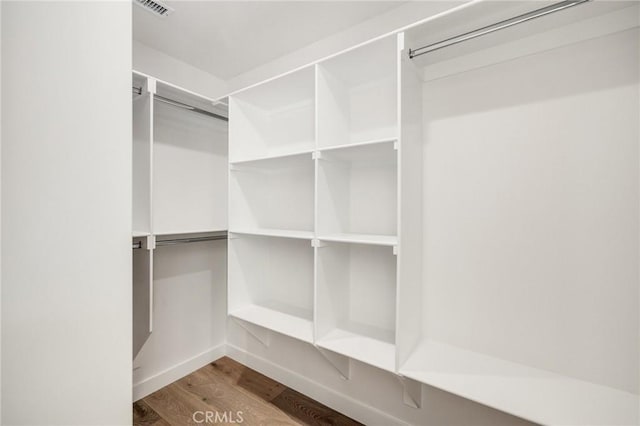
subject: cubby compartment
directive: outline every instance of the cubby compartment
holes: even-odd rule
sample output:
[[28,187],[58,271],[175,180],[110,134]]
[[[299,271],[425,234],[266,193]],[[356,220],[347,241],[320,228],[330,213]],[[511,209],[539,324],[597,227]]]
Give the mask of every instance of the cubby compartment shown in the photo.
[[323,62],[317,66],[318,128],[318,147],[338,146],[380,140],[393,140],[397,138],[398,129],[397,88],[398,84],[397,69],[397,38],[393,36],[366,45]]
[[393,245],[397,244],[397,153],[394,142],[387,142],[343,148],[321,150],[318,162],[318,180],[317,184],[318,198],[318,237],[328,241],[343,241],[376,244]]
[[[154,104],[153,186],[153,233],[158,234],[175,234],[223,230],[227,228],[227,198],[219,196],[227,192],[227,125],[225,121],[205,114],[192,111],[173,104],[156,100]],[[189,104],[197,104],[196,99],[190,99]]]
[[317,251],[317,281],[316,334],[318,346],[369,364],[388,371],[395,371],[395,327],[396,305],[396,258],[391,247],[344,243],[321,243]]
[[229,100],[230,120],[230,138],[234,141],[230,146],[230,161],[237,161],[283,155],[302,152],[311,152],[315,147],[315,88],[314,67],[308,67],[301,70],[230,96]]
[[311,242],[297,239],[232,234],[229,243],[228,263],[229,301],[228,309],[230,316],[309,343],[313,342],[313,303],[314,255]]
[[263,160],[231,163],[230,180],[230,228],[231,232],[305,238],[312,239],[314,227],[314,162],[310,153]]

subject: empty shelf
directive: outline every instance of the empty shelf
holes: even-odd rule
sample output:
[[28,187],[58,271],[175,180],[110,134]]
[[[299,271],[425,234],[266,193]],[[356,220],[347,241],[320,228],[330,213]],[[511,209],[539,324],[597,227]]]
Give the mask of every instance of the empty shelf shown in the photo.
[[229,313],[230,316],[271,330],[309,343],[313,343],[313,326],[312,321],[271,309],[256,305],[248,305]]
[[284,151],[277,153],[273,153],[266,155],[258,157],[249,158],[241,159],[230,161],[230,165],[249,165],[253,163],[265,161],[273,161],[281,159],[285,160],[290,157],[303,156],[308,155],[308,158],[311,159],[311,154],[315,151],[312,149],[304,149],[302,150],[298,150]]
[[132,237],[142,237],[152,235],[148,232],[142,231],[138,231],[134,230],[132,232]]
[[638,395],[599,385],[477,353],[434,341],[426,341],[419,345],[400,371],[402,375],[480,403],[538,423],[547,424],[637,424],[639,419],[639,399]]
[[323,241],[344,242],[350,243],[365,244],[389,246],[393,246],[397,245],[397,236],[376,235],[374,234],[340,233],[336,233],[320,236],[318,239]]
[[317,342],[318,347],[326,349],[387,371],[395,372],[395,345],[390,343],[364,336],[340,329],[335,329]]
[[327,152],[335,150],[350,148],[366,146],[371,145],[389,143],[396,142],[398,138],[394,137],[389,138],[385,138],[369,140],[358,142],[322,147],[319,150],[322,152]]
[[254,228],[252,229],[236,229],[229,231],[232,233],[249,235],[278,237],[300,239],[304,239],[311,240],[314,236],[313,232],[309,231],[304,231],[281,229],[259,228]]

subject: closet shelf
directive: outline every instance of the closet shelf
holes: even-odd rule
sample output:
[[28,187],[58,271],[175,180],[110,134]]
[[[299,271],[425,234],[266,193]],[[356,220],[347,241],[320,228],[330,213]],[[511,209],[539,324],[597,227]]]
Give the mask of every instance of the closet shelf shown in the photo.
[[397,236],[393,236],[370,234],[346,233],[332,233],[332,234],[319,235],[318,239],[322,241],[333,242],[341,242],[359,244],[365,244],[387,246],[396,246],[398,242]]
[[302,150],[287,151],[280,153],[270,154],[262,156],[249,158],[242,158],[237,160],[233,160],[228,163],[231,165],[249,165],[256,162],[267,161],[272,160],[285,159],[296,156],[308,154],[309,158],[314,151],[314,149],[304,149]]
[[301,239],[310,240],[314,238],[314,233],[310,231],[289,230],[285,229],[261,228],[248,228],[246,229],[236,229],[230,230],[230,233],[259,236],[279,237],[286,238]]
[[256,305],[248,305],[229,313],[230,316],[271,330],[287,336],[292,337],[305,342],[313,343],[313,325],[312,321],[275,310]]
[[324,152],[343,149],[367,146],[379,144],[390,143],[398,141],[396,137],[390,138],[384,138],[378,139],[368,140],[352,143],[343,144],[324,147],[319,148],[319,152]]
[[638,395],[572,378],[558,374],[459,348],[432,340],[424,340],[400,369],[399,374],[511,414],[542,424],[637,424],[639,417],[639,399]]
[[395,345],[391,343],[386,342],[350,332],[342,329],[334,329],[321,339],[316,342],[317,346],[354,359],[381,369],[391,372],[395,372]]
[[133,230],[132,233],[132,237],[136,238],[137,237],[143,237],[151,235],[151,233],[144,231],[139,231]]

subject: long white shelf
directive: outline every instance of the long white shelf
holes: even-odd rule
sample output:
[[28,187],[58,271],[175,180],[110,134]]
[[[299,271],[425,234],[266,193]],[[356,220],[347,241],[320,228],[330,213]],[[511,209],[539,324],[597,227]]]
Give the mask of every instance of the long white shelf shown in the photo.
[[375,139],[343,144],[320,147],[317,150],[321,152],[326,151],[330,151],[343,149],[360,147],[387,143],[396,142],[398,137],[392,137],[390,138],[385,138]]
[[274,160],[308,154],[312,154],[316,149],[303,149],[301,150],[284,151],[281,153],[271,153],[267,155],[255,157],[248,158],[244,158],[236,159],[229,161],[229,165],[239,165],[250,164],[256,162]]
[[313,326],[312,321],[271,309],[256,305],[248,305],[229,313],[230,316],[274,331],[309,343],[313,343]]
[[395,345],[390,343],[357,334],[341,329],[334,329],[324,337],[316,342],[317,346],[360,361],[387,371],[395,372]]
[[362,244],[389,246],[393,246],[397,245],[398,240],[396,236],[391,236],[371,234],[343,233],[334,233],[332,234],[321,235],[317,238],[322,241],[333,242],[340,242]]
[[428,340],[421,343],[400,370],[400,374],[407,377],[511,414],[542,424],[575,425],[625,425],[638,424],[639,419],[640,401],[638,395],[599,385],[462,349],[435,341]]
[[241,228],[239,229],[233,229],[228,232],[233,233],[246,235],[278,237],[310,240],[314,238],[314,233],[311,231],[303,231],[282,229],[264,228]]

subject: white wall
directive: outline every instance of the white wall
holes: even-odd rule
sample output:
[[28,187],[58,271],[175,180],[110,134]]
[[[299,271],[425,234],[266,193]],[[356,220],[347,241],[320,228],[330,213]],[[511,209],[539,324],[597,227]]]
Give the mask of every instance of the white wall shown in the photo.
[[7,424],[102,424],[123,425],[131,423],[131,51],[131,2],[2,2],[2,282],[2,423]]
[[228,87],[225,81],[202,70],[134,40],[133,43],[133,69],[146,74],[211,98],[215,99],[227,93]]
[[240,75],[228,81],[229,90],[236,90],[318,60],[374,38],[388,33],[421,20],[446,11],[465,3],[467,1],[453,0],[441,1],[418,1],[410,2],[361,23],[346,30],[320,40],[312,44]]
[[424,328],[428,337],[467,349],[638,394],[640,358],[638,243],[639,222],[638,149],[640,113],[638,54],[640,47],[637,28],[600,37],[426,82],[423,93],[425,117],[424,188],[425,225],[424,236]]

